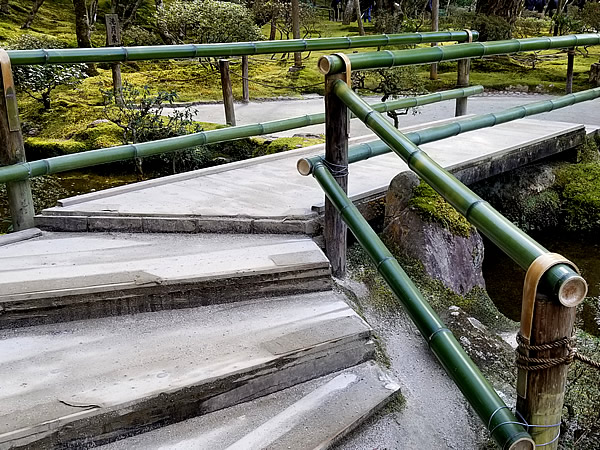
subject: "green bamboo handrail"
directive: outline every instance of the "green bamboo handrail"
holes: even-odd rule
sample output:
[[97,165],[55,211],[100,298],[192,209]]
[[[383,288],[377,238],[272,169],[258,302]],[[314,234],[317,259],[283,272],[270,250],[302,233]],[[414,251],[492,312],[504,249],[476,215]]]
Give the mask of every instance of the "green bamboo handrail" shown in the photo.
[[[443,31],[434,32],[348,37],[246,42],[203,44],[164,45],[156,46],[84,48],[23,50],[8,50],[12,65],[82,63],[119,62],[182,58],[215,57],[225,57],[262,54],[314,51],[395,45],[408,45],[437,42],[463,42],[469,40],[469,31]],[[471,31],[474,40],[478,39],[477,31]]]
[[[196,146],[278,132],[306,126],[324,123],[325,119],[325,113],[308,115],[254,124],[218,129],[143,143],[125,145],[60,156],[0,167],[0,182],[10,182],[69,170],[73,170],[96,165],[180,150]],[[481,86],[473,86],[437,93],[374,104],[373,107],[380,111],[387,111],[434,103],[440,101],[478,94],[484,91]]]
[[[467,132],[489,127],[541,113],[548,112],[582,102],[596,99],[600,97],[600,88],[593,88],[584,91],[559,97],[554,99],[531,103],[510,108],[501,112],[491,113],[455,120],[454,122],[416,131],[406,132],[405,136],[415,145],[420,145],[440,140]],[[381,140],[358,144],[348,149],[348,163],[354,163],[388,153],[392,150]],[[311,174],[315,164],[323,159],[325,155],[317,155],[312,157],[304,158],[298,161],[298,171],[305,176]]]
[[[466,218],[521,267],[526,270],[536,258],[549,252],[509,221],[496,210],[434,161],[379,113],[375,111],[359,97],[342,81],[338,80],[333,87],[335,93],[348,108],[386,143],[390,148],[404,160],[413,171],[429,184]],[[551,294],[556,296],[563,305],[574,306],[583,301],[587,290],[587,283],[574,269],[564,263],[553,267],[547,271],[542,279]]]
[[444,324],[424,298],[417,288],[347,196],[325,166],[323,161],[318,161],[314,168],[313,175],[321,186],[360,244],[365,250],[395,295],[400,300],[432,351],[486,425],[495,441],[505,450],[517,448],[519,444],[530,443],[530,448],[534,448],[534,443],[520,424],[457,341],[451,331],[446,328]]
[[[600,45],[600,33],[591,33],[551,37],[542,37],[478,43],[471,43],[394,51],[366,52],[348,55],[352,70],[369,69],[433,63],[443,61],[470,58],[476,58],[495,55],[515,53],[525,51],[532,51],[561,48],[568,48],[583,45]],[[322,73],[328,75],[340,73],[346,70],[345,63],[341,57],[336,55],[329,55],[319,58],[319,67]]]

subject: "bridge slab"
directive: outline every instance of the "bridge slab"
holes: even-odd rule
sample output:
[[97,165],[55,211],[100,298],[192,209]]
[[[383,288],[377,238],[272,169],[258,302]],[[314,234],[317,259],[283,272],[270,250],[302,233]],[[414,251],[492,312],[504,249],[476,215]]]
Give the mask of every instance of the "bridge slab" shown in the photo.
[[[90,231],[118,230],[136,232],[179,232],[300,233],[313,234],[319,231],[317,220],[324,196],[317,184],[309,177],[301,177],[296,170],[297,159],[322,152],[322,145],[283,153],[126,186],[59,201],[59,206],[47,209],[37,219],[36,225],[45,229],[61,230],[85,228]],[[441,141],[423,145],[422,149],[441,165],[470,183],[566,150],[581,142],[585,135],[584,126],[569,123],[523,119],[481,130],[470,132]],[[387,154],[351,165],[349,179],[349,196],[356,201],[376,195],[383,195],[395,175],[408,169],[405,163],[394,154]],[[422,129],[438,123],[412,127]],[[369,138],[361,137],[355,143]]]

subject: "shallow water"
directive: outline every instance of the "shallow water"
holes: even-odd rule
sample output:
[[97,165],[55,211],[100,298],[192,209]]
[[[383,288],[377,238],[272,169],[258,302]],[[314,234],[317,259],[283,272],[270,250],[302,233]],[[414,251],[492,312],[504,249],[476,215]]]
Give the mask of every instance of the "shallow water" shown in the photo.
[[[485,257],[483,265],[483,272],[488,293],[501,312],[514,321],[520,321],[521,299],[525,272],[490,242],[485,241]],[[600,237],[596,235],[589,236],[561,233],[544,233],[531,236],[550,251],[561,254],[576,264],[589,285],[589,291],[588,296],[595,297],[600,296]],[[590,307],[584,306],[582,317],[585,330],[596,335],[600,335],[600,330]]]

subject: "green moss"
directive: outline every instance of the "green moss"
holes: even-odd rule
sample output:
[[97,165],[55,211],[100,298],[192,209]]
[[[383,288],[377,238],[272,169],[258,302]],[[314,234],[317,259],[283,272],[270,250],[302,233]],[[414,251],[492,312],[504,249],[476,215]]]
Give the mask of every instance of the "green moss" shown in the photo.
[[467,220],[438,194],[426,183],[421,180],[421,183],[413,189],[413,193],[414,197],[409,201],[409,207],[416,211],[423,220],[439,224],[454,234],[460,236],[469,237],[472,227]]
[[26,155],[28,160],[35,160],[50,157],[58,156],[80,152],[87,150],[87,145],[83,142],[73,140],[53,139],[32,137],[25,140],[25,147]]
[[591,162],[562,166],[556,170],[557,184],[562,201],[563,209],[565,216],[565,224],[568,230],[590,232],[600,230],[600,163],[596,162]]
[[[502,331],[515,329],[516,325],[499,311],[485,290],[481,288],[474,288],[465,296],[460,296],[444,286],[441,281],[432,279],[427,275],[421,262],[399,254],[392,246],[388,245],[403,269],[422,294],[425,300],[439,313],[445,312],[452,305],[458,306],[471,316],[475,317],[487,326],[494,330]],[[366,284],[369,288],[369,304],[376,310],[382,313],[403,311],[403,306],[373,265],[364,250],[357,243],[348,250],[348,265],[351,276]]]
[[87,148],[88,149],[95,149],[111,147],[122,144],[122,129],[113,123],[102,123],[93,127],[88,127],[76,133],[73,137],[74,140],[84,142]]
[[298,148],[319,144],[325,143],[325,138],[314,138],[292,137],[287,137],[285,138],[279,138],[269,143],[266,147],[264,154],[273,154],[282,152]]

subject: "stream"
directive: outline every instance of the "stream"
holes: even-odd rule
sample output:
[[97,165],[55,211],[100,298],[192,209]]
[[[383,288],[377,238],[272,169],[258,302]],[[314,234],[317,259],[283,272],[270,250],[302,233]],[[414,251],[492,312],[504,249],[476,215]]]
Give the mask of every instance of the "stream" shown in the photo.
[[[499,249],[489,241],[485,240],[485,256],[483,266],[483,272],[488,293],[500,311],[512,320],[520,321],[521,300],[525,271],[518,266]],[[564,233],[553,233],[543,232],[530,235],[550,251],[561,254],[576,264],[589,286],[588,297],[600,297],[600,241],[597,235],[580,235]],[[590,306],[584,305],[581,317],[585,331],[600,337],[600,327]]]

